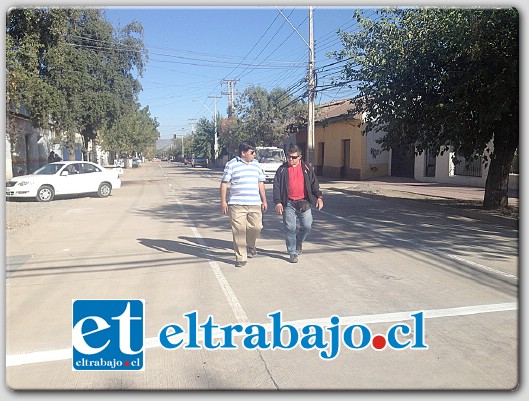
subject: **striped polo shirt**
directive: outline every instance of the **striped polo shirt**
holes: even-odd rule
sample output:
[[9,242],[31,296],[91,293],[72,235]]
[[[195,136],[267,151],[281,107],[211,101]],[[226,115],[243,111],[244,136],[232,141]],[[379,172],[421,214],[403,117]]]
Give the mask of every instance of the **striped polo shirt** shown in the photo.
[[230,182],[230,187],[228,204],[239,205],[261,205],[261,200],[258,183],[266,181],[264,173],[258,161],[254,160],[250,163],[246,163],[239,157],[235,157],[228,162],[225,167],[222,182]]

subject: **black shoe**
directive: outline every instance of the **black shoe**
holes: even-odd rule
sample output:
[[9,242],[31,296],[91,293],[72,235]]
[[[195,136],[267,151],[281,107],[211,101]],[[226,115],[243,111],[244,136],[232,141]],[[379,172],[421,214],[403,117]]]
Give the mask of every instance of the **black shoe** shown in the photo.
[[298,243],[296,246],[296,250],[299,256],[300,255],[302,254],[302,243]]
[[248,247],[247,250],[248,257],[251,258],[255,257],[257,254],[256,248],[252,248]]
[[294,254],[290,254],[290,263],[298,263],[298,255]]
[[247,261],[238,261],[235,263],[235,267],[242,267],[246,265],[247,263]]

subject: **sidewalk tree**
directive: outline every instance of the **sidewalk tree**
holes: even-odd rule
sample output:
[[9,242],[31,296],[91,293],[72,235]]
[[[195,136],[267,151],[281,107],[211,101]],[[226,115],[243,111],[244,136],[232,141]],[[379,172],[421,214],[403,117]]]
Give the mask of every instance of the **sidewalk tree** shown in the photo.
[[143,28],[138,22],[131,22],[115,33],[111,24],[104,19],[102,10],[93,8],[12,8],[8,14],[6,32],[6,56],[8,90],[6,97],[11,110],[18,110],[23,106],[29,114],[34,126],[53,129],[56,134],[64,135],[65,144],[74,142],[70,139],[76,132],[82,135],[85,158],[89,159],[86,151],[90,142],[94,143],[101,131],[106,131],[108,140],[109,129],[126,114],[139,110],[137,96],[141,89],[137,76],[143,73],[147,53],[142,41]]
[[249,139],[260,145],[273,146],[279,146],[289,134],[286,129],[288,124],[296,122],[306,122],[306,117],[307,111],[296,98],[294,100],[292,96],[286,89],[276,88],[269,92],[265,89],[259,86],[249,86],[242,94],[237,102],[235,109],[236,109],[238,125],[234,133],[242,139]]
[[146,155],[152,152],[152,147],[159,138],[158,123],[156,119],[151,117],[148,107],[127,113],[122,116],[107,130],[102,131],[101,136],[102,143],[106,148],[115,150],[120,155],[124,154],[128,157],[132,156],[136,153]]
[[197,123],[195,128],[195,132],[193,136],[192,152],[197,156],[204,156],[210,160],[212,160],[212,156],[214,151],[214,140],[215,130],[214,121],[205,118],[201,118]]
[[[49,23],[42,10],[27,8],[20,9],[14,8],[7,13],[6,23],[6,119],[9,123],[11,115],[10,111],[29,113],[35,126],[49,127],[49,112],[58,106],[57,90],[43,79],[44,69],[43,57],[47,50],[47,42],[53,40],[47,37],[45,28]],[[8,129],[7,134],[12,144],[17,140],[15,133]]]
[[[359,90],[359,95],[355,100],[355,109],[365,113],[365,130],[380,130],[387,133],[381,142],[386,151],[399,144],[415,148],[417,155],[427,150],[433,154],[441,154],[452,148],[455,155],[471,161],[481,156],[489,166],[483,205],[487,210],[506,206],[509,172],[519,141],[519,15],[516,9],[510,8],[390,8],[377,11],[378,18],[365,18],[361,12],[355,14],[360,30],[353,32],[339,31],[344,49],[332,54],[339,60],[346,62],[340,78]],[[492,140],[493,148],[487,149]]]

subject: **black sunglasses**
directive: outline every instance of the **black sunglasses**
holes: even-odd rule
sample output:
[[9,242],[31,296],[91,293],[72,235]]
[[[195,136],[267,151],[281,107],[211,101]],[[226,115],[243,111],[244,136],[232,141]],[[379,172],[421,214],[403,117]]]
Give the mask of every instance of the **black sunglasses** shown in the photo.
[[298,156],[294,156],[288,155],[288,159],[296,159],[300,157],[298,154]]

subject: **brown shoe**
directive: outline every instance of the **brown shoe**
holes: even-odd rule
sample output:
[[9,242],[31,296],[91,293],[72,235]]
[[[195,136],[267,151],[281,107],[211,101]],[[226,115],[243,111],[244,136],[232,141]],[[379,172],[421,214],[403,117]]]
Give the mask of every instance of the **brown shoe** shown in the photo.
[[240,268],[240,267],[244,267],[247,263],[247,261],[239,261],[235,262],[235,267]]

